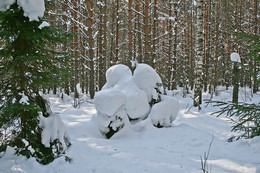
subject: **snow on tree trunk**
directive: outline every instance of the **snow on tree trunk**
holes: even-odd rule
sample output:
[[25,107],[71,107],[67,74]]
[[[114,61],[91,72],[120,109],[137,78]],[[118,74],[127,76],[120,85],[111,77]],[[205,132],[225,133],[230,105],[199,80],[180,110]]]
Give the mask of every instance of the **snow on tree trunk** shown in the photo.
[[195,85],[194,92],[194,106],[196,107],[198,106],[200,110],[200,105],[202,101],[201,97],[202,95],[202,69],[203,61],[202,63],[203,57],[203,0],[198,0],[197,5],[197,15],[196,34],[196,48],[195,65],[195,69],[194,67],[195,72],[195,76],[194,85]]

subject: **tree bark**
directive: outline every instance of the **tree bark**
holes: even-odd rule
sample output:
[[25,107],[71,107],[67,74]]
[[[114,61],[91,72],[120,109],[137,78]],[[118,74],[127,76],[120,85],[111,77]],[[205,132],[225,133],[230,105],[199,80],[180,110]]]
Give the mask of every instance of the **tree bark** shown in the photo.
[[196,48],[195,71],[195,75],[194,86],[195,84],[194,93],[194,106],[199,108],[201,110],[200,105],[202,102],[202,69],[203,61],[202,63],[203,55],[203,0],[198,0],[197,5],[197,15],[196,34]]
[[145,0],[144,9],[144,42],[145,40],[144,45],[145,43],[144,48],[144,62],[147,64],[151,65],[150,54],[150,34],[149,17],[149,0]]
[[132,35],[132,0],[128,0],[128,59],[127,63],[128,61],[128,65],[130,68],[130,62],[135,60],[133,58],[132,46],[133,48],[132,42],[133,44]]
[[92,33],[92,29],[93,23],[92,19],[93,15],[92,10],[93,2],[90,0],[86,0],[87,8],[87,24],[88,28],[89,44],[89,48],[90,70],[90,82],[89,86],[90,98],[93,99],[94,97],[95,91],[94,84],[95,80],[94,71],[94,49],[93,51],[94,45],[94,41]]

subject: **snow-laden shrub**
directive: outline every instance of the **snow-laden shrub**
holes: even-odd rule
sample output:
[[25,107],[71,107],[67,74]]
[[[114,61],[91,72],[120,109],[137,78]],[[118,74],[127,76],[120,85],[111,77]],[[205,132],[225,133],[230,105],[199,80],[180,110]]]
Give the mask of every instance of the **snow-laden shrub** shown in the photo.
[[40,118],[39,127],[42,128],[41,139],[42,144],[46,147],[50,147],[52,142],[56,140],[59,140],[63,148],[66,149],[66,147],[70,145],[70,138],[68,133],[59,115],[54,113],[52,113],[49,117],[45,117],[41,115],[40,114]]
[[146,92],[149,103],[150,101],[151,103],[152,99],[158,99],[158,93],[163,93],[163,90],[162,81],[160,77],[154,69],[150,66],[146,64],[137,64],[137,66],[135,70],[133,75],[133,79],[138,87],[142,90]]
[[169,127],[177,115],[179,107],[178,101],[169,96],[160,95],[164,92],[161,79],[153,68],[146,64],[138,64],[133,74],[127,66],[120,64],[109,68],[106,73],[106,82],[101,91],[97,92],[94,99],[95,105],[97,112],[98,127],[102,134],[109,138],[121,129],[127,124],[135,123],[145,119],[150,116],[153,124],[157,127]]
[[102,89],[110,88],[117,84],[119,80],[124,79],[122,78],[127,78],[132,76],[132,72],[131,71],[128,67],[128,66],[120,64],[116,65],[115,65],[109,68],[106,73],[106,82],[104,86],[103,85]]
[[169,96],[161,95],[161,102],[158,103],[153,106],[150,113],[150,117],[153,124],[155,126],[160,128],[161,127],[170,127],[172,122],[176,119],[179,109],[179,102],[174,98]]

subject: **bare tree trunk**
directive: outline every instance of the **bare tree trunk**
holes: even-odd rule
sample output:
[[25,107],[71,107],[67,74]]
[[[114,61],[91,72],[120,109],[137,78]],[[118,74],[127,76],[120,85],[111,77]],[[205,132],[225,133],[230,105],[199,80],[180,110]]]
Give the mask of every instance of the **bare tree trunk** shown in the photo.
[[92,29],[93,23],[92,19],[93,15],[92,11],[93,1],[89,0],[86,0],[87,8],[87,24],[88,28],[89,44],[89,50],[90,68],[90,82],[89,86],[90,98],[93,99],[94,97],[95,91],[94,84],[95,80],[94,73],[94,49],[93,51],[94,45],[94,41],[92,33]]
[[194,12],[193,7],[192,7],[190,19],[190,76],[189,74],[190,78],[190,80],[189,78],[190,82],[191,90],[193,90],[194,84],[194,78],[195,78],[193,73],[194,69],[194,49],[193,51],[194,46],[193,42],[194,42],[193,38],[194,34],[194,30],[193,23],[194,22],[193,18],[194,18],[193,14]]
[[147,64],[151,65],[150,54],[150,34],[149,17],[149,0],[145,0],[144,9],[144,41],[145,39],[144,45],[145,43],[144,48],[144,62]]
[[[138,47],[137,56],[137,60],[140,64],[142,61],[142,45],[141,30],[141,19],[140,14],[137,14],[137,43],[138,41],[137,45]],[[140,0],[136,0],[136,11],[139,12],[140,12]]]
[[214,77],[213,81],[214,85],[214,92],[218,84],[219,76],[218,78],[219,74],[218,76],[219,73],[218,68],[218,53],[219,49],[218,51],[219,34],[219,19],[218,15],[219,16],[218,12],[219,8],[219,4],[220,3],[216,2],[215,7],[215,33],[215,37],[214,54]]
[[118,63],[119,61],[119,56],[118,58],[119,54],[119,0],[116,0],[117,4],[116,2],[116,40],[115,44],[116,48],[115,46],[116,51],[115,49],[116,53],[115,58],[115,63]]
[[[78,31],[78,25],[79,24],[75,23],[73,29],[73,33],[77,33],[76,34],[73,39],[73,43],[74,59],[74,72],[75,76],[74,81],[74,98],[79,98],[79,93],[78,93],[76,85],[79,83],[78,68],[79,64],[78,66],[78,57],[79,59],[78,50],[78,33],[77,35]],[[78,14],[78,0],[74,0],[73,4],[74,8],[73,18],[76,20],[77,20]]]
[[[257,73],[259,69],[257,66],[257,53],[255,53],[254,60],[254,65],[253,70],[254,74],[253,81],[253,93],[256,93],[258,90]],[[258,20],[258,10],[259,0],[254,0],[254,14],[255,22],[254,20],[255,24],[254,33],[256,35],[258,35],[258,27],[259,29]],[[255,40],[256,42],[258,41],[256,40]]]
[[179,0],[175,0],[173,6],[174,14],[173,18],[174,16],[174,32],[173,37],[174,35],[173,51],[173,70],[172,74],[173,76],[172,89],[177,89],[177,74],[176,76],[177,72],[177,43],[178,45],[177,41],[178,35],[177,33],[178,29],[178,23],[177,25],[178,19],[178,11],[177,7],[178,3]]
[[104,45],[103,43],[104,29],[104,16],[107,14],[104,14],[104,9],[103,5],[104,5],[102,1],[99,5],[99,25],[98,48],[99,55],[98,62],[99,60],[98,67],[98,86],[99,90],[101,89],[105,82],[104,76],[105,76],[105,58],[104,60],[105,56],[103,53],[103,49]]
[[130,68],[130,62],[133,61],[134,61],[133,57],[132,53],[133,55],[132,49],[133,45],[132,47],[133,40],[132,42],[132,8],[131,10],[132,6],[132,0],[128,0],[128,43],[129,41],[128,46],[128,64]]
[[199,108],[201,110],[200,105],[202,102],[202,69],[203,61],[202,63],[203,55],[203,0],[198,0],[197,5],[197,17],[196,36],[196,48],[195,71],[195,75],[194,86],[195,84],[194,93],[194,106]]
[[156,55],[157,53],[156,54],[156,49],[158,41],[157,40],[159,39],[156,39],[157,33],[157,22],[158,24],[157,19],[158,21],[157,17],[158,19],[157,8],[157,0],[154,0],[153,21],[153,32],[152,41],[153,39],[152,44],[152,67],[155,68]]
[[168,36],[168,52],[167,50],[168,57],[167,66],[166,64],[167,68],[167,86],[168,90],[172,90],[171,86],[172,80],[172,67],[173,69],[172,64],[173,64],[172,59],[172,43],[173,37],[172,39],[173,33],[172,34],[173,26],[172,21],[171,19],[173,18],[169,18],[173,16],[172,7],[172,3],[171,1],[173,0],[169,0],[168,2],[169,8],[169,14],[168,14],[169,16],[167,29],[168,31],[167,30]]

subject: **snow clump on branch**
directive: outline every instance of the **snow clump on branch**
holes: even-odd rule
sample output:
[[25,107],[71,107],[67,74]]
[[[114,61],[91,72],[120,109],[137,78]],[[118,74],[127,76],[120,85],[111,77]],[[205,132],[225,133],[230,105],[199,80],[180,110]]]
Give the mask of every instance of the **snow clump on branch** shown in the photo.
[[[18,5],[22,8],[24,12],[24,16],[29,18],[29,21],[39,21],[39,18],[42,18],[44,14],[45,10],[45,5],[44,0],[17,0],[17,4]],[[0,3],[0,11],[5,11],[9,9],[11,5],[15,3],[16,1],[16,0],[1,0]]]

